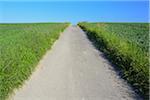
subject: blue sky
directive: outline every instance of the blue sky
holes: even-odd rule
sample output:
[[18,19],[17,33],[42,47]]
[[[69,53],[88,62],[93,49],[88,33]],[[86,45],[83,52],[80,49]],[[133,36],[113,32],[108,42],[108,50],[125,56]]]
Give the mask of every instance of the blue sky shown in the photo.
[[0,0],[0,23],[19,23],[24,22],[22,23],[29,22],[71,22],[74,24],[81,21],[101,22],[148,22],[148,12],[149,6],[148,1],[121,1],[111,1],[113,0],[107,1],[58,1],[57,2],[51,1],[41,1],[35,2],[35,0],[29,2],[21,1],[23,2],[16,1],[12,1],[6,0],[8,1],[2,1]]

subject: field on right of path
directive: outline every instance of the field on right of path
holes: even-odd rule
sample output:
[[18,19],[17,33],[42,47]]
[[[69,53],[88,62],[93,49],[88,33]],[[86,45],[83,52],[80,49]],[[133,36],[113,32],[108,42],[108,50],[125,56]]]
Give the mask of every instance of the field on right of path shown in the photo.
[[87,34],[89,38],[95,45],[99,50],[103,51],[108,59],[121,70],[122,76],[125,79],[134,87],[136,92],[140,93],[145,99],[148,99],[149,95],[149,23],[90,23],[82,22],[78,24]]

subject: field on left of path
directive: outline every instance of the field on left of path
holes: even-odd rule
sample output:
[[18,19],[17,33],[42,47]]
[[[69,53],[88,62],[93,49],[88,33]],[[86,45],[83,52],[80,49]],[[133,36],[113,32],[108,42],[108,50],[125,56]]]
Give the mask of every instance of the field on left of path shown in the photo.
[[47,50],[51,48],[52,44],[57,40],[60,34],[69,24],[70,23],[33,23],[31,24],[0,24],[0,100],[6,100],[13,91],[16,88],[20,87],[24,82],[24,81],[28,79],[31,74],[34,70],[39,61],[46,52]]

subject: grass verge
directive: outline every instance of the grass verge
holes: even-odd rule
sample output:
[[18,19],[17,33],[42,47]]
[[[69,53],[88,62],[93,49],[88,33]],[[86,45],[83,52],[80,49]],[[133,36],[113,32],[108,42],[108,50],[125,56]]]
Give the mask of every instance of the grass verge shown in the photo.
[[60,34],[69,24],[70,23],[38,23],[34,24],[0,24],[0,100],[4,100],[8,99],[9,95],[13,92],[14,89],[20,87],[23,83],[26,79],[27,80],[35,68],[41,58],[45,53],[48,49],[50,49],[55,40],[57,40]]
[[[106,23],[88,23],[84,22],[78,24],[87,34],[90,40],[93,41],[93,42],[98,49],[104,52],[107,57],[111,62],[119,68],[121,69],[122,73],[122,77],[128,81],[134,88],[136,92],[140,93],[144,98],[148,100],[149,98],[149,53],[145,51],[148,50],[144,48],[144,49],[134,42],[132,42],[126,38],[125,39],[125,35],[123,36],[121,36],[117,34],[113,31],[108,30],[107,27],[110,24]],[[126,32],[132,34],[129,30],[135,31],[135,28],[131,28],[132,29],[127,30],[120,29],[120,32],[120,33],[124,31]],[[146,33],[149,33],[148,28],[149,30],[148,26],[145,31]],[[128,23],[124,28],[129,25],[132,25],[132,23]],[[138,23],[137,25],[140,24],[142,25],[142,23]],[[145,41],[150,41],[148,40],[142,40]],[[135,23],[134,27],[136,26],[136,24]],[[131,36],[130,40],[132,38]],[[137,32],[139,32],[138,30]],[[147,35],[148,38],[148,34]]]

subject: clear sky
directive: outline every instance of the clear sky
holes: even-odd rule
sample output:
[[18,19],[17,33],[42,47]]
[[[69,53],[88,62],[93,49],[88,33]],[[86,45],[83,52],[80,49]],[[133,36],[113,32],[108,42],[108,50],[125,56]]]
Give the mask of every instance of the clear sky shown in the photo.
[[29,2],[21,1],[23,2],[15,1],[9,1],[11,0],[4,1],[0,0],[0,23],[9,23],[28,22],[71,22],[74,24],[81,21],[103,22],[147,22],[149,21],[148,16],[149,5],[148,1],[134,1],[119,1],[121,0],[115,1],[110,0],[106,1],[84,1],[86,0],[80,1],[63,1],[61,0],[56,2],[52,1],[35,2],[35,0]]

